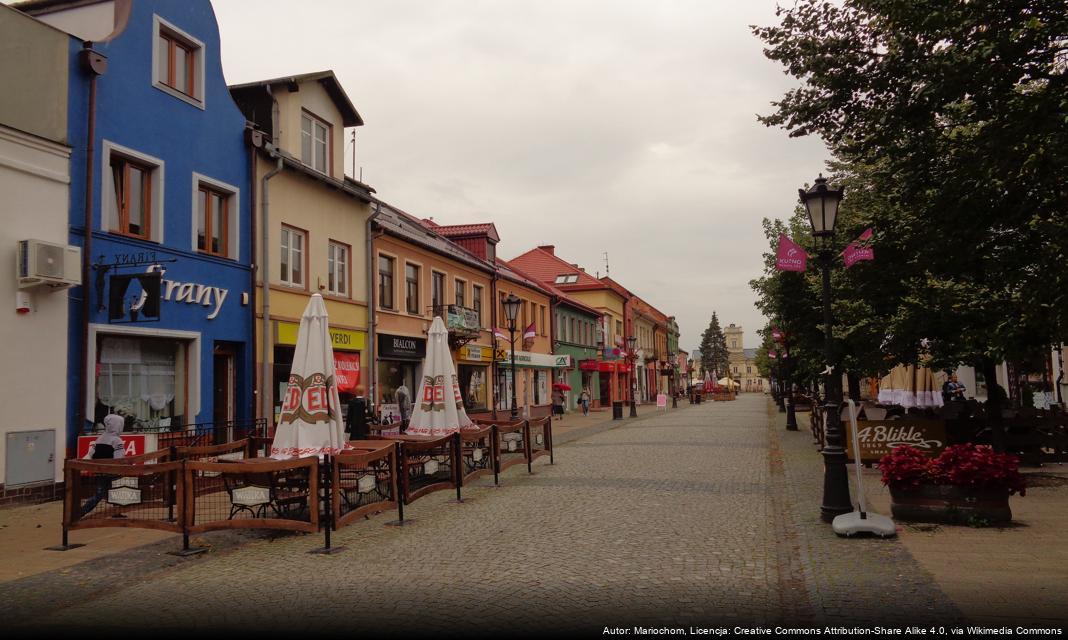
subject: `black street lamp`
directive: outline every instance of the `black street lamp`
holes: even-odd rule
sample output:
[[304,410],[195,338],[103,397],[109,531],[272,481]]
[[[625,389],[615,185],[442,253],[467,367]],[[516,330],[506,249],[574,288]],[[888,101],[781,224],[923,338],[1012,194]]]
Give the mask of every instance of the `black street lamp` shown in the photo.
[[843,189],[832,189],[827,186],[827,180],[820,175],[809,190],[799,189],[800,201],[806,208],[814,237],[822,241],[819,251],[819,256],[822,268],[824,329],[825,340],[824,351],[826,366],[824,425],[826,444],[822,451],[825,465],[823,499],[821,510],[821,520],[831,522],[835,516],[853,511],[849,490],[843,435],[840,418],[840,406],[842,401],[841,374],[834,362],[832,324],[830,271],[834,254],[832,242],[839,205],[844,193]]
[[631,401],[629,417],[633,418],[637,416],[635,400],[635,391],[637,384],[637,380],[636,365],[637,361],[636,348],[637,338],[633,335],[626,338],[629,352],[629,359],[631,362],[631,368],[632,382],[630,392]]
[[518,420],[517,397],[516,391],[517,383],[515,361],[515,341],[516,321],[522,302],[519,298],[512,293],[509,293],[508,297],[502,302],[508,323],[510,334],[511,362],[511,411],[510,418],[513,422]]

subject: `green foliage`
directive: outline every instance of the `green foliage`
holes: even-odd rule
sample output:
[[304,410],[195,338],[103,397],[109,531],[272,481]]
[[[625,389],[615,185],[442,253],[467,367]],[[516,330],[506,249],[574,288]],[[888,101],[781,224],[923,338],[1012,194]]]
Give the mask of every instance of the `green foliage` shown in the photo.
[[720,376],[726,375],[728,363],[728,353],[725,336],[718,320],[717,314],[713,312],[708,328],[703,332],[700,345],[701,362],[705,371],[712,372]]
[[[819,135],[833,151],[832,181],[846,186],[834,253],[869,226],[874,227],[876,262],[833,271],[836,356],[849,371],[872,374],[898,363],[914,363],[923,352],[935,367],[1023,358],[1067,337],[1068,317],[1068,187],[1068,3],[1064,0],[846,0],[838,5],[820,0],[801,0],[777,11],[780,25],[752,29],[766,45],[765,54],[801,82],[774,104],[775,112],[759,118],[765,125],[784,127],[791,136]],[[818,273],[774,273],[774,241],[782,230],[805,248],[815,247],[796,213],[786,222],[764,220],[772,250],[763,276],[753,282],[762,312],[792,328],[802,370],[811,370],[821,345]]]

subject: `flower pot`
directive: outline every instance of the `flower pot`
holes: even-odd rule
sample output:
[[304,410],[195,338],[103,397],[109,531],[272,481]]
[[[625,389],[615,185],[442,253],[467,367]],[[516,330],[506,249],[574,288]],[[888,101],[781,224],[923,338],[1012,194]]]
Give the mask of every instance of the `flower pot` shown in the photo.
[[979,490],[949,485],[924,485],[916,489],[891,488],[891,511],[895,519],[906,521],[957,524],[967,524],[972,518],[983,519],[989,522],[1009,522],[1012,518],[1009,502],[1009,494],[1007,489],[995,490]]

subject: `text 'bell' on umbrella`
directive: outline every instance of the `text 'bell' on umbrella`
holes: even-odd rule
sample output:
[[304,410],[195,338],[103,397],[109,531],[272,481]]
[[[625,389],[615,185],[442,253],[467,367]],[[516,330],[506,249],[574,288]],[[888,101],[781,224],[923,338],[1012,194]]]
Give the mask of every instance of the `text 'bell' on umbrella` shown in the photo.
[[461,429],[475,426],[464,410],[462,395],[448,344],[448,332],[441,318],[435,317],[428,333],[428,341],[421,382],[417,393],[415,406],[406,433],[412,435],[439,437],[455,433]]
[[335,365],[326,309],[321,295],[313,294],[301,318],[292,366],[270,455],[273,459],[283,459],[336,454],[346,446],[336,381]]

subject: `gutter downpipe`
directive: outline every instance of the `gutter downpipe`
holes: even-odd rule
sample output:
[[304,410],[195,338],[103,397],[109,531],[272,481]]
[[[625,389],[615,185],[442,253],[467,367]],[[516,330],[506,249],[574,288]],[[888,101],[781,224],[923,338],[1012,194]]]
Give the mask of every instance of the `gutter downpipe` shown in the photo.
[[283,170],[283,159],[271,144],[265,145],[270,157],[276,159],[276,167],[264,175],[261,181],[261,191],[262,195],[261,264],[260,272],[263,295],[261,329],[261,383],[262,395],[260,399],[263,416],[269,426],[273,425],[273,380],[271,374],[270,352],[272,344],[270,326],[269,244],[269,188],[268,181]]
[[500,385],[499,367],[496,356],[496,342],[497,344],[496,332],[498,325],[497,312],[500,302],[498,298],[497,287],[499,269],[494,261],[493,266],[493,272],[491,280],[491,320],[493,324],[492,328],[494,347],[494,356],[492,361],[492,365],[494,384],[494,397],[492,413],[494,421],[498,420],[497,409],[500,400],[499,395],[502,393]]
[[[95,128],[97,78],[106,72],[106,58],[92,50],[92,42],[86,41],[79,55],[82,71],[89,73],[89,91],[88,98],[84,218],[84,238],[82,250],[82,294],[80,370],[79,398],[76,413],[76,434],[86,430],[87,415],[89,363],[88,362],[89,321],[92,287],[90,281],[91,267],[94,187]],[[74,440],[68,432],[66,458],[74,457],[73,444]]]
[[[256,280],[259,267],[256,261],[257,203],[256,180],[257,158],[257,147],[252,129],[246,129],[249,153],[250,225],[250,268],[249,272],[250,282],[251,313],[249,319],[249,334],[252,338],[251,345],[247,348],[246,353],[251,355],[251,360],[253,364],[251,368],[253,380],[255,376],[255,365],[256,324],[255,311],[257,303]],[[256,387],[253,382],[253,393],[249,396],[248,416],[255,420],[257,405],[255,391]]]
[[375,328],[377,323],[376,310],[376,288],[374,284],[373,225],[380,213],[380,203],[375,201],[375,210],[367,219],[365,227],[366,256],[365,260],[366,265],[368,300],[368,363],[370,370],[368,397],[369,406],[373,415],[377,394],[377,345]]

